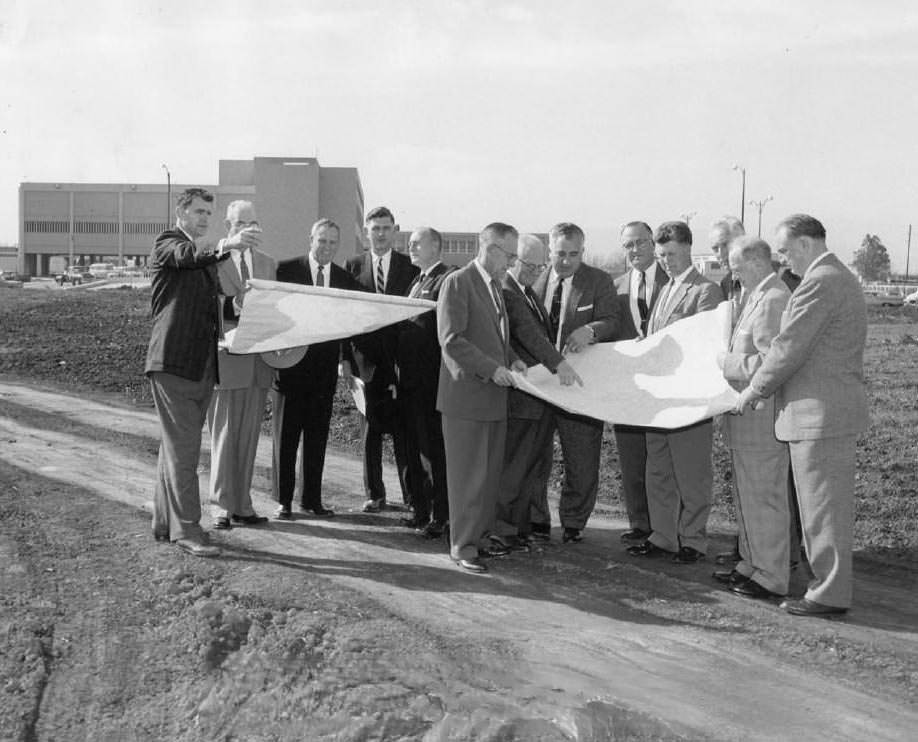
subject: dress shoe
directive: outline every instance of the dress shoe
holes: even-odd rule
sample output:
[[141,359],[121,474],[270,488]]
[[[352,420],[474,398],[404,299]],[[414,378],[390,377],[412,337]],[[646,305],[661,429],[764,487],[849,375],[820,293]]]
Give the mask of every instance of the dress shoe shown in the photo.
[[476,574],[482,574],[487,572],[488,570],[487,566],[482,563],[479,559],[475,558],[471,559],[462,559],[454,560],[458,567],[466,571]]
[[541,541],[550,541],[551,526],[550,523],[531,523],[530,525],[531,533],[534,539]]
[[229,516],[220,516],[215,518],[213,526],[214,530],[230,530],[232,527]]
[[276,520],[285,521],[293,521],[293,515],[290,508],[284,506],[280,506],[276,511],[274,515]]
[[781,596],[767,589],[752,579],[748,579],[744,582],[735,584],[731,586],[731,591],[742,596],[757,599],[766,599],[779,598]]
[[408,528],[421,529],[425,527],[428,521],[417,517],[418,516],[413,516],[400,519],[400,525]]
[[310,508],[308,507],[301,507],[301,511],[308,514],[310,513],[318,517],[322,517],[329,518],[334,517],[335,513],[334,510],[326,508],[320,505],[319,506]]
[[234,515],[232,517],[232,522],[238,524],[249,526],[258,526],[267,523],[269,519],[267,517],[254,514],[246,516]]
[[216,557],[220,555],[220,548],[209,544],[206,544],[199,540],[183,538],[176,541],[176,545],[181,549],[192,555],[200,557]]
[[634,528],[622,533],[620,538],[622,542],[628,543],[629,542],[637,542],[639,543],[647,540],[647,538],[651,535],[651,531],[638,528]]
[[531,545],[527,537],[521,536],[511,540],[508,546],[512,553],[531,553]]
[[629,547],[626,550],[628,554],[632,556],[649,557],[657,557],[670,554],[672,553],[659,547],[648,540],[641,544]]
[[583,540],[581,529],[564,527],[562,538],[562,543],[569,543],[567,542],[578,543]]
[[825,617],[836,615],[842,615],[846,613],[848,609],[840,607],[826,605],[803,598],[798,599],[786,599],[779,606],[791,615]]
[[479,549],[478,553],[480,558],[490,558],[501,557],[509,555],[510,551],[509,547],[500,544],[496,542],[492,542],[490,545]]
[[424,538],[433,540],[441,538],[447,530],[447,524],[436,521],[431,521],[421,530],[421,534]]
[[363,512],[370,513],[378,513],[385,509],[385,500],[381,498],[377,499],[370,498],[365,501],[363,508]]
[[674,555],[672,559],[673,563],[684,564],[694,563],[705,556],[703,553],[693,548],[693,547],[684,546],[680,548],[679,552]]
[[734,569],[735,570],[717,570],[712,573],[712,577],[716,580],[731,587],[745,582],[749,579]]
[[158,532],[153,532],[153,536],[156,542],[169,542],[170,538],[168,533]]

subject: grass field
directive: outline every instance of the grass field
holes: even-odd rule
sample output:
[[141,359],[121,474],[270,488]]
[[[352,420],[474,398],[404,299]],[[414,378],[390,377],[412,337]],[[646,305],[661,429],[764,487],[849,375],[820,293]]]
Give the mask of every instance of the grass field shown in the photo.
[[[0,289],[0,374],[9,378],[52,384],[71,390],[116,393],[134,405],[152,405],[143,367],[149,333],[149,290],[75,291]],[[916,431],[918,427],[918,369],[914,360],[918,349],[918,309],[906,308],[872,308],[865,360],[871,413],[869,429],[859,440],[855,537],[856,548],[881,556],[918,562],[918,488],[916,484]],[[713,528],[729,528],[733,513],[728,456],[719,435],[715,435]],[[621,515],[620,478],[611,427],[606,430],[599,504]],[[336,446],[353,451],[359,450],[357,414],[347,396],[339,389],[331,439]]]

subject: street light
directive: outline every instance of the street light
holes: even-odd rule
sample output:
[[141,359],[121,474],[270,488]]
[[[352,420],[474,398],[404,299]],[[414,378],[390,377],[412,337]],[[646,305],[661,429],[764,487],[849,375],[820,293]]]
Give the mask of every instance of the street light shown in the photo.
[[166,164],[162,164],[161,167],[165,171],[167,179],[167,214],[165,228],[168,229],[171,222],[171,174]]
[[686,223],[686,225],[690,226],[691,219],[697,214],[697,211],[691,211],[693,212],[682,213],[680,216],[682,220]]
[[741,212],[740,221],[744,222],[745,193],[746,179],[746,170],[744,166],[735,163],[732,168],[735,171],[740,171],[742,178],[741,203]]
[[758,201],[754,200],[750,200],[749,203],[750,205],[757,206],[758,210],[758,236],[760,239],[761,235],[762,211],[766,203],[773,200],[773,196],[767,196],[764,200]]

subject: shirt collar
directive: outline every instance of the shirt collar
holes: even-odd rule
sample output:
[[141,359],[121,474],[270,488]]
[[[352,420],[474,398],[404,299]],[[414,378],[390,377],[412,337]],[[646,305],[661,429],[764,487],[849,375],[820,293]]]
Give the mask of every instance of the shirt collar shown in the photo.
[[810,264],[804,272],[803,276],[800,278],[805,278],[817,264],[824,261],[827,257],[831,254],[830,251],[825,251],[815,258]]

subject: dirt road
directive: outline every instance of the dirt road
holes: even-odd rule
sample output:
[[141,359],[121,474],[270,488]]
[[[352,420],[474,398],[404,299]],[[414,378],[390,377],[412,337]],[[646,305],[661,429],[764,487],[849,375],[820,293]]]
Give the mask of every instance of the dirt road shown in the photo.
[[[623,523],[594,515],[582,544],[561,546],[557,537],[542,551],[495,560],[487,577],[460,573],[446,557],[444,545],[427,543],[397,524],[399,513],[363,514],[359,462],[330,452],[326,467],[326,501],[339,512],[333,520],[306,519],[214,534],[225,550],[224,563],[288,565],[357,593],[405,622],[464,650],[470,666],[456,670],[460,676],[473,670],[477,681],[441,701],[444,712],[431,716],[423,739],[463,739],[474,729],[496,729],[494,720],[515,720],[513,739],[914,739],[918,728],[918,601],[914,572],[894,563],[857,561],[856,606],[845,619],[832,621],[789,617],[771,603],[750,601],[718,589],[711,579],[712,561],[685,566],[655,561],[635,563],[618,545]],[[140,509],[149,509],[158,433],[154,411],[127,408],[111,400],[92,400],[14,383],[0,383],[0,464]],[[271,512],[268,481],[270,440],[261,441],[254,501],[259,512]],[[379,739],[421,739],[405,734]],[[392,652],[398,653],[399,637],[392,637]]]

